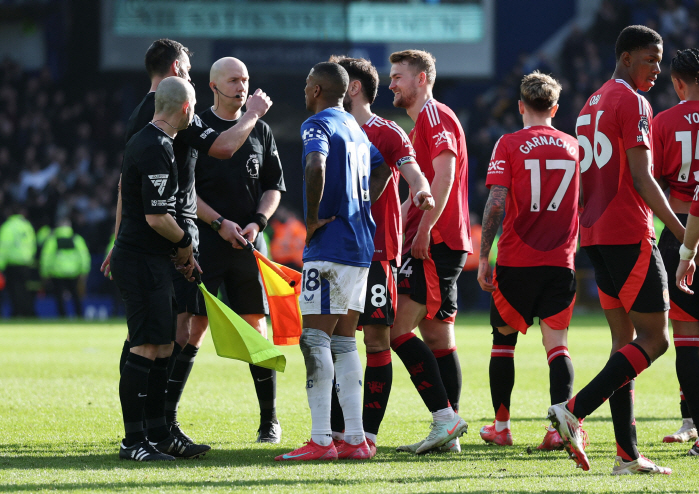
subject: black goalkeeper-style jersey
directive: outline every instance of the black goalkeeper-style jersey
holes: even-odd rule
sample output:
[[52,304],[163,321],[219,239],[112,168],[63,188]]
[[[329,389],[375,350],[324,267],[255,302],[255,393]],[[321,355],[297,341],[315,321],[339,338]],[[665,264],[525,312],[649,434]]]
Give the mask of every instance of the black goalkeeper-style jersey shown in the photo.
[[[176,196],[176,217],[196,220],[196,193],[194,183],[195,178],[194,172],[199,152],[206,155],[219,133],[209,128],[196,114],[187,129],[178,132],[175,138],[173,147],[178,168],[178,190]],[[136,133],[152,120],[155,112],[155,92],[149,92],[135,109],[129,119],[126,129],[126,142]]]
[[148,254],[167,255],[172,251],[173,243],[159,234],[146,222],[145,214],[168,214],[175,215],[175,195],[177,188],[178,173],[173,150],[173,139],[155,125],[148,124],[130,139],[125,150],[122,166],[122,217],[115,245],[125,250]]
[[[264,191],[271,190],[285,191],[283,172],[275,141],[269,125],[259,119],[239,150],[229,159],[221,160],[206,156],[199,159],[195,172],[198,196],[205,202],[226,219],[233,221],[243,228],[252,221],[253,216],[257,211],[260,198]],[[219,117],[210,108],[199,114],[203,122],[215,131],[222,132],[237,124],[238,120],[226,120]],[[200,229],[211,227],[200,222]]]

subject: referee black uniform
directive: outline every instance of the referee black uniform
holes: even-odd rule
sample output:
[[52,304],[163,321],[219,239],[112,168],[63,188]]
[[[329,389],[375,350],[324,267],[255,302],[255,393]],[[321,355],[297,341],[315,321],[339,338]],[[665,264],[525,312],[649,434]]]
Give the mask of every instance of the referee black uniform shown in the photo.
[[[198,196],[220,215],[244,228],[251,223],[257,223],[256,214],[263,193],[270,190],[284,192],[285,188],[281,163],[271,130],[265,122],[259,119],[241,148],[229,159],[220,160],[207,156],[200,158],[195,171]],[[269,314],[268,306],[254,254],[248,250],[235,249],[215,231],[210,224],[199,220],[202,281],[211,293],[217,293],[221,284],[225,287],[229,307],[240,315]],[[281,429],[276,417],[276,371],[250,365],[252,375],[260,408],[260,425],[257,442],[278,442],[281,434]],[[226,120],[219,117],[210,108],[200,114],[201,120],[213,130],[223,132],[236,124],[239,120]],[[256,249],[266,255],[267,249],[261,227],[254,243]]]

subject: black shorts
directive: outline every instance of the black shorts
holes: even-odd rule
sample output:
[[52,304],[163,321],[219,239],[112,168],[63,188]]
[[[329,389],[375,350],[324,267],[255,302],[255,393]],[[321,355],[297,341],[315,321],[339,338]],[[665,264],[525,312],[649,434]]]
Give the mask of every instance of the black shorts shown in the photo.
[[[225,289],[228,306],[239,315],[250,314],[268,314],[269,310],[256,259],[252,251],[234,248],[222,239],[218,233],[211,230],[207,231],[203,229],[200,233],[200,266],[203,272],[201,278],[206,288],[212,295],[216,296],[222,284]],[[263,235],[259,234],[254,243],[256,249],[266,255],[266,246]],[[200,306],[201,315],[206,315],[206,306]]]
[[631,310],[642,313],[669,311],[669,301],[668,280],[663,262],[654,239],[645,239],[637,244],[611,245],[594,245],[584,247],[593,266],[602,308],[606,310],[624,307],[627,313]]
[[430,246],[430,258],[426,260],[415,259],[409,254],[404,257],[398,273],[398,293],[409,295],[414,301],[427,306],[428,313],[426,317],[430,319],[436,318],[448,322],[454,322],[457,310],[457,287],[456,283],[466,261],[467,255],[466,251],[458,250],[452,250],[444,243]]
[[490,322],[493,327],[501,327],[507,325],[525,334],[528,328],[533,325],[535,316],[552,328],[559,331],[568,328],[572,315],[576,292],[576,282],[575,271],[569,268],[552,266],[515,267],[507,266],[496,266],[493,275],[493,279],[496,289],[491,298]]
[[111,267],[113,278],[121,293],[125,305],[130,345],[134,347],[145,344],[164,345],[174,341],[176,332],[176,304],[171,274],[172,264],[168,257],[135,253],[115,247],[112,254]]
[[392,326],[394,322],[396,309],[397,297],[396,287],[397,269],[396,259],[388,261],[372,261],[368,274],[366,295],[364,307],[364,313],[360,314],[358,326],[371,325],[379,325]]
[[[177,304],[177,313],[189,313],[199,315],[205,312],[205,304],[203,296],[196,283],[187,281],[184,276],[175,269],[174,265],[172,265],[171,272]],[[195,222],[190,219],[185,218],[177,221],[179,226],[187,231],[192,237],[192,244],[195,258],[199,263],[199,232]]]
[[[661,235],[658,243],[658,247],[664,263],[668,280],[668,285],[670,300],[669,318],[672,320],[694,322],[699,321],[699,290],[695,290],[694,294],[690,295],[680,290],[673,281],[676,277],[676,273],[679,263],[679,249],[681,244],[666,226]],[[677,214],[678,219],[686,226],[687,214]]]

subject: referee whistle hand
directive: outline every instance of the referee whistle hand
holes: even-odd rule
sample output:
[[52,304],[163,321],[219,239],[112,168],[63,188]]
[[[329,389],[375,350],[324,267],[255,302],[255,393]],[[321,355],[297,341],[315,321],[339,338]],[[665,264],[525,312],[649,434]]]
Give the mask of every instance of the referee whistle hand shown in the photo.
[[335,220],[335,216],[328,219],[318,219],[314,221],[307,219],[306,223],[307,231],[305,243],[306,246],[309,246],[312,238],[315,232],[320,228],[331,222]]
[[252,95],[248,97],[246,104],[247,111],[256,114],[260,118],[264,116],[272,105],[273,104],[271,100],[264,91],[258,88]]
[[482,290],[486,291],[491,293],[495,291],[495,286],[492,282],[492,268],[489,262],[488,258],[479,258],[479,264],[477,280]]
[[100,270],[104,275],[105,277],[111,279],[109,280],[113,280],[113,278],[111,272],[111,259],[113,248],[111,248],[101,266]]
[[433,197],[430,192],[423,191],[419,191],[413,199],[414,205],[421,210],[425,211],[429,211],[435,207],[435,202]]
[[695,292],[689,288],[693,283],[693,277],[696,267],[694,259],[690,260],[680,260],[676,274],[676,286],[685,293],[692,295]]

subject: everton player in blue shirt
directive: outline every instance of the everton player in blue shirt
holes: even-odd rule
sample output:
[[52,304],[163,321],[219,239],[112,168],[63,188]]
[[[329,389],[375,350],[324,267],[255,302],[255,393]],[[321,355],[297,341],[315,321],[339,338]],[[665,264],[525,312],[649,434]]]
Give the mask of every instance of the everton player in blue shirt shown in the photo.
[[[307,370],[306,388],[312,420],[311,440],[304,447],[280,456],[275,460],[333,460],[338,458],[363,459],[371,457],[362,426],[362,369],[354,336],[359,316],[363,312],[368,272],[373,254],[375,225],[370,213],[371,203],[379,197],[389,180],[391,172],[378,151],[370,142],[353,117],[343,109],[342,102],[350,81],[346,70],[336,63],[323,62],[314,66],[308,76],[305,91],[307,109],[315,114],[302,124],[305,198],[304,202],[307,230],[300,304],[304,328],[300,343]],[[345,419],[345,443],[339,453],[332,442],[330,418],[331,396],[334,374],[337,393]],[[416,200],[427,208],[431,203],[427,194]]]

